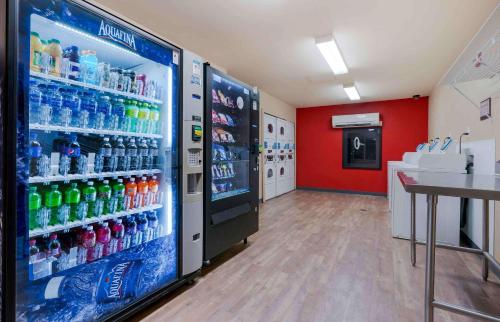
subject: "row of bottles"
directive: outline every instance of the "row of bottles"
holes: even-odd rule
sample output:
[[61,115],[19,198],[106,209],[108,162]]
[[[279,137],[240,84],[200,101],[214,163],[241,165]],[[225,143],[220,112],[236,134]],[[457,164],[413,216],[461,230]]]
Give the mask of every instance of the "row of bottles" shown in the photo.
[[136,215],[103,222],[73,230],[67,233],[59,235],[55,233],[50,234],[47,238],[34,238],[29,240],[29,247],[30,279],[34,280],[51,275],[78,265],[85,264],[155,239],[162,235],[163,228],[159,221],[157,211],[147,211]]
[[49,187],[30,185],[29,190],[29,229],[33,230],[38,228],[45,229],[50,226],[62,225],[95,217],[114,214],[121,211],[135,209],[153,205],[159,203],[161,199],[159,188],[159,182],[156,176],[136,178],[132,177],[127,179],[119,178],[110,183],[110,180],[102,180],[95,186],[93,181],[83,182],[73,182],[61,188],[58,184],[54,184]]
[[141,139],[137,145],[135,138],[129,138],[125,145],[124,138],[120,137],[114,137],[112,143],[110,137],[105,137],[101,139],[98,147],[92,151],[82,151],[79,142],[78,135],[74,134],[56,138],[53,143],[52,151],[50,157],[43,153],[42,145],[38,140],[37,133],[32,132],[30,140],[29,153],[30,158],[29,171],[30,177],[55,175],[80,174],[138,170],[151,170],[159,167],[159,149],[156,140],[151,140]]

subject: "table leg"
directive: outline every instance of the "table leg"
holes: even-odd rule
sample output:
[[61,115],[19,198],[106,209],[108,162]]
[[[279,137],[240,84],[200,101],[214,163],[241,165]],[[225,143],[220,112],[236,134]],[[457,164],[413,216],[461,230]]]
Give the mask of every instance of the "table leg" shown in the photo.
[[412,266],[415,266],[416,262],[416,194],[412,192],[411,197],[411,229],[410,236],[411,258],[411,262]]
[[[483,246],[482,248],[484,252],[488,253],[489,251],[489,201],[487,200],[483,200],[483,236],[482,240]],[[489,273],[489,271],[488,264],[489,266],[488,260],[485,255],[484,257],[483,255],[483,261],[482,276],[484,281],[487,281]]]
[[433,309],[434,293],[435,271],[435,262],[436,240],[436,217],[438,197],[435,193],[427,196],[427,229],[426,252],[425,288],[425,322],[434,322]]

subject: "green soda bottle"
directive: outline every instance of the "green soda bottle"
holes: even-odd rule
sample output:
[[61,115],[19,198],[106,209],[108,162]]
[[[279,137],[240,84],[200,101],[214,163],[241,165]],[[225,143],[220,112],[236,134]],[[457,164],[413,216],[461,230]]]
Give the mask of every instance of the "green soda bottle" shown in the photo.
[[150,108],[148,103],[139,103],[138,106],[139,109],[138,114],[138,125],[137,132],[146,133],[147,133],[150,116]]
[[89,181],[86,186],[82,189],[83,199],[87,204],[87,213],[86,217],[88,218],[96,216],[95,215],[95,205],[97,197],[97,191],[95,187],[93,182]]
[[62,193],[58,189],[58,185],[51,185],[50,190],[45,192],[45,206],[49,209],[50,213],[49,221],[49,225],[55,225],[59,224],[59,210],[62,204]]
[[125,186],[122,179],[117,179],[113,186],[113,196],[115,197],[117,204],[116,211],[123,211],[124,209],[125,188]]
[[37,192],[37,187],[35,186],[30,186],[29,189],[29,229],[32,230],[39,227],[39,215],[40,209],[42,205],[42,199],[41,195]]
[[160,116],[160,111],[159,106],[155,104],[151,104],[150,107],[150,115],[149,113],[150,123],[148,131],[148,132],[152,134],[158,134],[158,127]]
[[70,187],[65,191],[65,203],[69,205],[70,209],[69,221],[73,221],[80,220],[83,219],[79,217],[78,212],[78,207],[80,202],[81,196],[80,190],[78,188],[77,183],[72,183]]
[[127,100],[125,104],[126,127],[126,131],[132,132],[136,132],[137,128],[137,123],[139,110],[137,106],[137,102],[134,100]]
[[110,185],[108,180],[103,180],[101,185],[99,185],[98,190],[98,198],[103,201],[103,213],[101,214],[105,215],[110,213],[110,209],[109,204],[111,199],[112,189]]

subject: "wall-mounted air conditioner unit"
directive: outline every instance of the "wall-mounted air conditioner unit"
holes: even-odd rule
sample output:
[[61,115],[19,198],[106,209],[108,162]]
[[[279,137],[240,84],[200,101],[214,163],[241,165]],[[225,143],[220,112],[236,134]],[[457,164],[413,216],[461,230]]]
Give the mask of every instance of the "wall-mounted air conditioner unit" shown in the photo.
[[339,115],[332,116],[332,126],[335,128],[358,127],[363,127],[382,126],[382,122],[380,120],[380,113],[368,113],[366,114]]

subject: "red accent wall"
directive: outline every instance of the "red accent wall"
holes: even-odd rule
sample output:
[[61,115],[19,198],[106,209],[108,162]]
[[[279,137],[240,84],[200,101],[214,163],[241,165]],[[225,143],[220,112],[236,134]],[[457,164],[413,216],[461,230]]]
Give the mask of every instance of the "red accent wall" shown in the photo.
[[[297,177],[297,187],[303,187],[378,193],[387,193],[387,161],[396,160],[401,160],[404,152],[413,151],[418,144],[427,140],[428,134],[428,96],[418,100],[406,99],[340,105],[302,108],[296,109]],[[331,119],[333,115],[368,113],[379,112],[383,121],[382,132],[382,170],[342,169],[342,129],[332,129]]]

